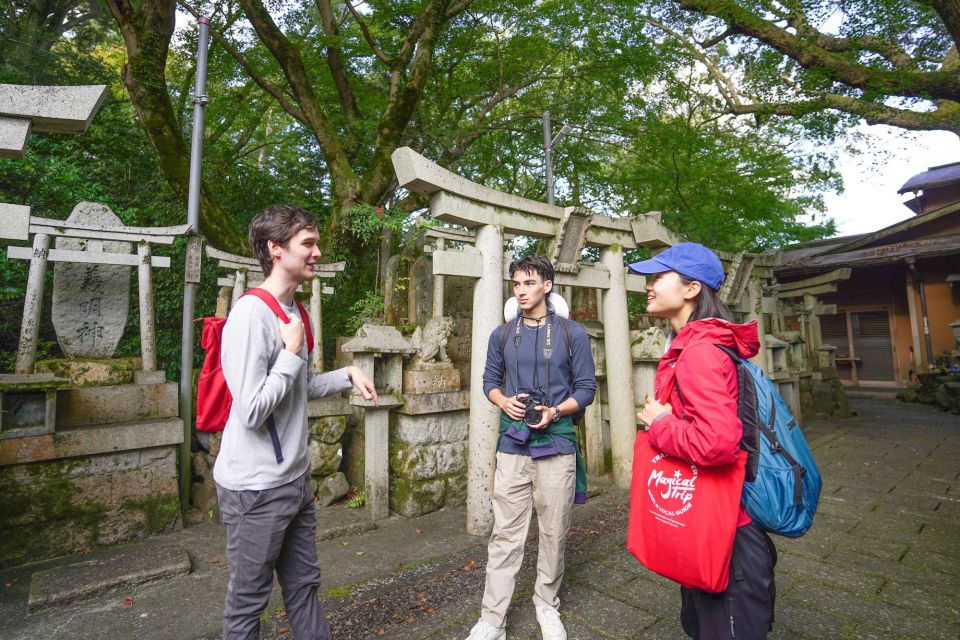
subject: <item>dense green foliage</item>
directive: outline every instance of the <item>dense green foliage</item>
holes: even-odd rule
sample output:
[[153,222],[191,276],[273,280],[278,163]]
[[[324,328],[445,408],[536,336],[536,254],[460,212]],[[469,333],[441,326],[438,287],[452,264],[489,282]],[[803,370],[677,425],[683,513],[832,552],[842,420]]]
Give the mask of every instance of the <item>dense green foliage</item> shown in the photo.
[[[661,210],[665,224],[685,236],[728,251],[755,250],[831,235],[834,224],[823,216],[822,194],[841,188],[831,155],[815,150],[837,139],[852,116],[878,120],[825,95],[883,104],[906,94],[878,72],[860,86],[837,78],[835,58],[865,69],[902,70],[902,85],[923,81],[930,89],[895,105],[903,111],[950,113],[957,105],[924,75],[956,68],[950,18],[934,9],[940,1],[896,3],[805,2],[794,16],[777,21],[768,0],[663,0],[659,2],[544,0],[377,0],[354,6],[339,1],[181,0],[178,28],[151,17],[172,15],[173,0],[41,0],[8,4],[0,13],[0,82],[110,85],[110,94],[85,135],[33,135],[24,161],[0,161],[0,201],[30,205],[37,215],[63,219],[80,200],[105,202],[129,225],[173,225],[185,222],[184,151],[189,148],[197,29],[189,10],[213,16],[204,148],[204,225],[207,243],[234,249],[255,212],[277,201],[314,211],[325,240],[324,261],[346,260],[348,267],[332,282],[338,293],[324,305],[325,352],[330,359],[334,337],[356,329],[358,317],[382,310],[380,266],[393,251],[415,251],[411,238],[426,201],[396,188],[388,156],[404,144],[474,181],[532,198],[544,199],[542,111],[574,127],[554,152],[558,204],[580,204],[605,215],[626,216]],[[156,252],[174,257],[172,268],[154,270],[159,362],[171,377],[178,375],[183,266],[182,243]],[[0,257],[0,370],[10,371],[16,349],[26,264]],[[831,49],[833,56],[810,63],[781,48],[756,19],[780,27],[790,21],[803,37]],[[213,312],[217,269],[206,261],[197,315]],[[48,281],[39,357],[59,355],[49,318],[50,286]],[[121,356],[139,352],[135,292]],[[815,40],[841,15],[832,43]],[[882,48],[881,40],[903,49],[903,57]]]

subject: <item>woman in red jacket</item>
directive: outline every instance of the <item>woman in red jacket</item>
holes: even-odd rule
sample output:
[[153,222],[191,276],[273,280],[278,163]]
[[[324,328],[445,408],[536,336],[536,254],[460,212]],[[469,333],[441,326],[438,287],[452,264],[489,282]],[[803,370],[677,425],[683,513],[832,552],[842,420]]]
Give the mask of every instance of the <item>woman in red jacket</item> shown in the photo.
[[[738,378],[733,360],[716,345],[734,348],[744,359],[757,355],[760,346],[755,321],[742,325],[734,324],[732,314],[717,293],[725,278],[722,266],[715,253],[697,243],[680,243],[646,261],[628,265],[632,272],[649,275],[646,287],[648,313],[668,320],[672,330],[664,356],[659,363],[653,397],[649,396],[637,417],[648,426],[649,444],[665,454],[703,466],[732,464],[737,460],[743,428],[737,414]],[[719,594],[681,587],[681,622],[686,633],[696,640],[734,639],[749,640],[766,638],[773,621],[775,547],[766,532],[753,522],[741,504],[737,525],[728,588]],[[676,366],[682,352],[684,360]]]

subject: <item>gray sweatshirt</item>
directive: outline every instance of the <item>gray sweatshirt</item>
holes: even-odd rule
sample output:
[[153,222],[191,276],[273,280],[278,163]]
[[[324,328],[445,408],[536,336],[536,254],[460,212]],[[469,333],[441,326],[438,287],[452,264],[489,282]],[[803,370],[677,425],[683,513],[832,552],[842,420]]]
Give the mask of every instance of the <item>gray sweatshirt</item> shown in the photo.
[[[262,490],[287,484],[306,473],[309,467],[307,413],[307,399],[332,395],[352,388],[346,368],[318,374],[308,370],[306,343],[299,357],[284,349],[280,336],[277,315],[262,301],[253,295],[240,298],[234,306],[223,329],[221,359],[224,377],[233,399],[214,470],[214,480],[223,487],[232,490]],[[273,413],[284,459],[282,463],[277,463],[266,420]],[[289,316],[300,316],[296,306],[280,304]]]

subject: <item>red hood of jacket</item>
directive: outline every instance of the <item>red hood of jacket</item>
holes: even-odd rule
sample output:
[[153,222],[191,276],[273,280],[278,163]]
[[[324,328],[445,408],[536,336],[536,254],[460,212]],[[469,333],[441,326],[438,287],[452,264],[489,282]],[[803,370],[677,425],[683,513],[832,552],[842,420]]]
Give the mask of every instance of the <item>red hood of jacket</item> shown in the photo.
[[715,318],[709,318],[703,320],[687,323],[670,344],[666,354],[667,359],[676,359],[682,350],[699,343],[706,342],[735,348],[742,358],[751,358],[759,353],[760,345],[756,320],[743,324],[737,324]]

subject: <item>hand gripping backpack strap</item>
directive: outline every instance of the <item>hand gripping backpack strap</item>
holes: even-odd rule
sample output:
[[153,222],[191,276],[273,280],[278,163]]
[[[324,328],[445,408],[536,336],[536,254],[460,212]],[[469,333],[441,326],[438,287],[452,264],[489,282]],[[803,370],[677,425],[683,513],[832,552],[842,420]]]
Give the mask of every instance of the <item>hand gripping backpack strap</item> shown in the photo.
[[[282,308],[276,298],[269,292],[261,288],[252,288],[242,295],[254,295],[264,302],[277,316],[285,324],[290,322],[290,318]],[[284,461],[274,416],[271,412],[266,421],[276,459],[278,464]],[[313,338],[309,318],[306,311],[300,302],[295,300],[297,306],[303,320],[308,353],[313,351]]]

